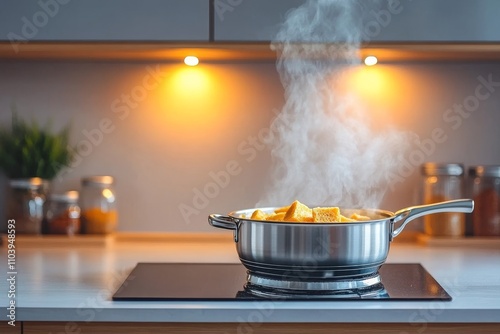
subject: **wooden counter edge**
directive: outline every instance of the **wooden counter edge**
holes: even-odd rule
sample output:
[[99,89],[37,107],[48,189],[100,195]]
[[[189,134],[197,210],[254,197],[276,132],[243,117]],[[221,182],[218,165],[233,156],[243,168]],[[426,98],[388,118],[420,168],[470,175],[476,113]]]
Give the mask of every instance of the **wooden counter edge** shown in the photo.
[[467,323],[374,323],[370,324],[348,323],[253,323],[246,322],[236,323],[134,323],[98,322],[89,323],[69,322],[65,323],[57,322],[23,322],[23,334],[74,333],[91,333],[95,334],[114,333],[121,333],[125,334],[132,333],[188,333],[199,334],[203,333],[218,334],[241,333],[264,334],[277,333],[288,334],[309,333],[313,334],[340,333],[388,334],[415,333],[437,334],[488,333],[500,333],[500,323],[481,323],[477,324]]

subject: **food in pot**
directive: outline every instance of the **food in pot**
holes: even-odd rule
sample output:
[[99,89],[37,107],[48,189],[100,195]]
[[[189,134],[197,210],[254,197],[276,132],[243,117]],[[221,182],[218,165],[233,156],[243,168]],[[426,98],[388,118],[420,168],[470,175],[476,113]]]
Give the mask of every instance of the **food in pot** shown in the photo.
[[266,213],[259,209],[254,211],[251,216],[251,219],[258,220],[294,222],[307,222],[314,223],[337,222],[347,222],[366,221],[371,219],[369,217],[354,213],[349,217],[343,216],[340,211],[339,207],[322,207],[310,208],[306,205],[298,201],[294,201],[291,205],[279,208],[270,213]]

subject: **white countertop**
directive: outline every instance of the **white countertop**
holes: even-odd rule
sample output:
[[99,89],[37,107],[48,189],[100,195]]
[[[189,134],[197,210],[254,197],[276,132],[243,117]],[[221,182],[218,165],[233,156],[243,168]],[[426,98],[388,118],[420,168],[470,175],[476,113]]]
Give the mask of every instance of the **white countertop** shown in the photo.
[[[392,243],[387,263],[421,263],[452,297],[452,301],[270,301],[137,302],[111,301],[111,297],[137,262],[183,262],[240,263],[232,239],[229,234],[226,241],[202,242],[154,242],[132,243],[122,242],[100,247],[26,247],[17,249],[16,321],[44,321],[169,322],[366,322],[371,323],[484,322],[500,323],[500,247],[428,247],[415,244]],[[0,305],[2,319],[9,301],[7,297],[7,251],[5,245],[0,248]]]

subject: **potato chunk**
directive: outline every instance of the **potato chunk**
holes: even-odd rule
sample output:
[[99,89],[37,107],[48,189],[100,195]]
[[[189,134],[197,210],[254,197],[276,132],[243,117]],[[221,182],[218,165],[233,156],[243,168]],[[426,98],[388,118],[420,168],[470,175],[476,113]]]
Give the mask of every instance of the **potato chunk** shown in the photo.
[[298,201],[294,201],[290,206],[290,207],[286,212],[284,217],[284,221],[299,222],[313,222],[312,210],[307,206],[303,204]]
[[255,210],[252,214],[251,219],[258,220],[266,220],[266,219],[268,216],[269,215],[260,210]]
[[353,222],[357,221],[355,219],[346,217],[342,215],[340,215],[340,222]]
[[266,220],[271,221],[284,221],[285,213],[286,212],[277,212],[279,213],[272,214],[267,217]]
[[289,204],[288,206],[284,206],[279,208],[273,211],[276,213],[285,213],[289,210],[290,206]]
[[362,215],[355,213],[353,213],[350,218],[356,221],[366,221],[371,219],[370,217]]
[[340,209],[337,207],[318,207],[312,209],[313,219],[314,222],[337,222],[341,221]]

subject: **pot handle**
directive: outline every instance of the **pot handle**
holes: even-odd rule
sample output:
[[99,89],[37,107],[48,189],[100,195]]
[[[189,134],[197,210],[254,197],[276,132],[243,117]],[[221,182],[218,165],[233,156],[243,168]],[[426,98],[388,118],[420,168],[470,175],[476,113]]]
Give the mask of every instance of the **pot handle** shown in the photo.
[[[425,205],[414,206],[403,209],[396,212],[391,224],[392,228],[391,229],[390,239],[391,241],[400,234],[407,224],[411,221],[422,216],[429,214],[447,212],[456,212],[471,213],[474,208],[474,201],[470,199],[457,199],[459,200],[454,200]],[[398,228],[394,229],[395,223],[400,222],[401,220],[401,224]]]
[[208,216],[208,221],[210,225],[215,227],[224,229],[233,230],[234,232],[234,238],[235,242],[238,242],[239,236],[239,227],[240,223],[239,219],[233,218],[231,217],[218,214],[212,214]]

